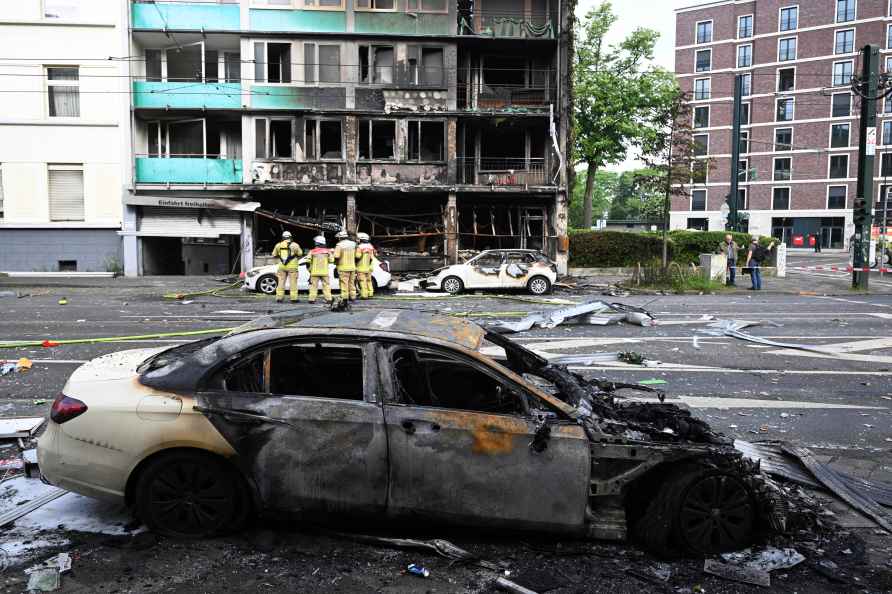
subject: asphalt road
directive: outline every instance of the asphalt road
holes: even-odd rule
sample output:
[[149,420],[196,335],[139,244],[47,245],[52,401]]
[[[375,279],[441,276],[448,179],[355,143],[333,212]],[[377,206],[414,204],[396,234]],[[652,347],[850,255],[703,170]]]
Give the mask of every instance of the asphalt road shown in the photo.
[[[560,292],[551,297],[574,301],[599,298],[648,308],[660,322],[655,327],[621,326],[562,326],[549,330],[539,329],[514,335],[519,342],[546,355],[634,351],[657,363],[654,367],[613,363],[576,367],[580,373],[629,382],[658,379],[669,400],[688,406],[718,430],[741,439],[780,439],[811,448],[825,461],[860,477],[892,481],[892,295],[862,295],[818,296],[739,293],[724,295],[602,297],[596,293]],[[293,307],[274,304],[270,298],[235,292],[220,296],[200,296],[178,301],[161,298],[163,293],[221,286],[211,280],[152,280],[139,283],[93,281],[76,286],[17,286],[10,289],[30,296],[0,298],[0,342],[23,340],[62,340],[174,333],[229,328],[260,315]],[[91,358],[118,350],[178,344],[189,337],[166,337],[106,343],[0,349],[0,359],[13,361],[26,356],[34,362],[32,371],[0,376],[0,416],[43,415],[73,369]],[[490,320],[499,313],[532,311],[550,306],[483,295],[410,300],[391,295],[357,307],[422,309],[450,314],[471,314],[476,320]],[[218,553],[252,545],[228,543],[222,548],[196,545],[157,554],[176,571],[189,572],[203,555],[224,567],[232,566],[231,584],[241,584],[256,567],[245,562],[243,553]],[[748,332],[777,341],[820,346],[839,354],[830,355],[758,345],[738,339],[704,334],[717,319],[764,322]],[[306,571],[338,572],[338,553],[352,548],[327,541],[322,554],[316,544],[299,554],[310,560]],[[80,578],[85,592],[101,583],[110,590],[123,585],[114,563],[87,562],[97,573],[95,578]],[[621,573],[603,578],[614,592],[640,590],[640,584],[628,583]],[[390,583],[377,568],[369,572],[359,566],[352,578]],[[183,577],[191,586],[170,591],[207,591],[200,578]],[[136,568],[128,577],[136,587],[147,575]],[[447,584],[433,591],[479,591]],[[804,588],[811,578],[804,573],[795,583]],[[380,591],[426,591],[410,581],[411,588]],[[562,571],[572,573],[573,559],[565,559]],[[890,544],[886,538],[876,546],[888,553]],[[849,523],[872,531],[868,521]],[[362,585],[333,591],[364,591]],[[279,537],[295,548],[293,537]],[[591,586],[573,591],[602,591]],[[322,308],[301,303],[296,308]],[[351,556],[350,565],[364,565]],[[822,586],[811,591],[836,591]],[[688,568],[695,581],[698,569]],[[413,560],[403,555],[395,563]],[[720,591],[750,591],[743,587]],[[269,554],[283,556],[278,548]],[[64,295],[68,305],[58,305]]]

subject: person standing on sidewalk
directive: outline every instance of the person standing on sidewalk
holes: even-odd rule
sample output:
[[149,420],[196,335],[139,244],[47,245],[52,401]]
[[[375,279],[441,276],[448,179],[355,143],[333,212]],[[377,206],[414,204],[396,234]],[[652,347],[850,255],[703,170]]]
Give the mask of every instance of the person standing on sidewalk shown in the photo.
[[724,241],[719,246],[719,252],[725,255],[727,260],[726,281],[726,286],[736,286],[736,270],[737,256],[740,248],[733,239],[732,234],[727,234]]
[[768,249],[760,245],[757,237],[753,237],[748,252],[746,265],[751,274],[752,286],[749,290],[762,290],[761,273],[761,266],[775,246],[775,241],[771,242]]
[[339,240],[335,247],[334,256],[336,263],[340,287],[340,295],[342,300],[346,301],[348,300],[353,301],[357,300],[356,277],[356,243],[349,239],[347,231],[341,231],[335,236]]
[[290,301],[295,304],[298,300],[298,281],[299,259],[302,255],[302,251],[299,245],[292,240],[292,234],[286,230],[282,235],[282,240],[273,249],[273,257],[279,261],[277,271],[276,302],[280,303],[284,300],[285,281],[288,280],[290,284]]
[[821,240],[822,236],[820,233],[814,235],[814,252],[817,253],[821,253],[822,251],[821,244]]
[[309,252],[310,260],[309,264],[310,270],[309,304],[315,303],[318,295],[318,287],[321,282],[323,292],[323,296],[326,303],[331,303],[332,299],[330,281],[330,272],[329,265],[335,261],[332,252],[326,246],[326,242],[325,237],[320,235],[314,238],[315,248]]
[[356,269],[357,277],[360,287],[360,299],[371,299],[374,295],[374,286],[372,282],[372,270],[376,251],[370,242],[370,236],[365,233],[359,233],[357,236],[360,242],[356,254],[357,262]]

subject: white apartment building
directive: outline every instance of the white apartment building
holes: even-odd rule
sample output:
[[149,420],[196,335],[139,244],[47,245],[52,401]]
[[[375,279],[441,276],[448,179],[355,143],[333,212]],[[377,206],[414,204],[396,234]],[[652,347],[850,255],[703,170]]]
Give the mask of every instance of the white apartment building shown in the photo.
[[129,84],[126,67],[127,30],[120,25],[130,3],[117,0],[6,0],[0,3],[0,271],[104,271],[121,269],[122,165],[129,161]]

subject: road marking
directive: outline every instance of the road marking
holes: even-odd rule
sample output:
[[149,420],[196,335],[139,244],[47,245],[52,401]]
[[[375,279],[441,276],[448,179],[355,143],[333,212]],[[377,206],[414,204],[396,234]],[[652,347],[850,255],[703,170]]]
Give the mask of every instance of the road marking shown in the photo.
[[821,349],[832,351],[837,354],[823,354],[810,351],[804,351],[789,349],[782,349],[771,351],[767,353],[776,355],[839,359],[850,361],[882,363],[892,364],[892,356],[853,354],[863,351],[871,351],[887,349],[892,346],[892,338],[872,338],[874,339],[820,345]]
[[[86,360],[82,360],[40,359],[31,359],[31,362],[35,364],[83,364],[89,362]],[[0,364],[5,363],[16,363],[19,359],[11,359],[7,360],[0,360]]]
[[[676,398],[667,398],[666,402],[680,401],[693,408],[732,409],[747,409],[751,408],[768,409],[829,409],[852,410],[885,410],[886,407],[865,406],[812,402],[777,400],[765,400],[738,398],[680,396]],[[636,398],[631,400],[651,402],[656,398]]]
[[696,367],[692,366],[667,368],[663,366],[648,367],[617,364],[615,365],[579,366],[572,366],[568,369],[575,371],[601,371],[624,372],[636,372],[650,374],[658,373],[662,370],[669,371],[683,371],[693,373],[753,374],[760,375],[820,375],[892,377],[892,372],[876,371],[849,371],[827,370],[743,369],[713,367]]
[[[879,303],[868,303],[835,297],[823,296],[816,296],[816,298],[821,299],[831,300],[864,306],[871,306],[888,308],[892,307],[892,305],[888,305]],[[868,314],[862,314],[865,315],[870,315]]]

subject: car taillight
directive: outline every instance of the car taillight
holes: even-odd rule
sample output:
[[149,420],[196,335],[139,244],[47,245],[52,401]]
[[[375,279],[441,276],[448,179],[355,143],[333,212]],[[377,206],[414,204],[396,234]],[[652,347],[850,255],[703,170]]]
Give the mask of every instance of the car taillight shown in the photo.
[[61,424],[73,419],[87,411],[88,407],[85,403],[77,399],[61,394],[53,402],[50,414],[50,418],[57,424]]
[[389,262],[381,261],[383,262],[379,262],[379,267],[383,270],[389,273],[390,271],[390,266]]

